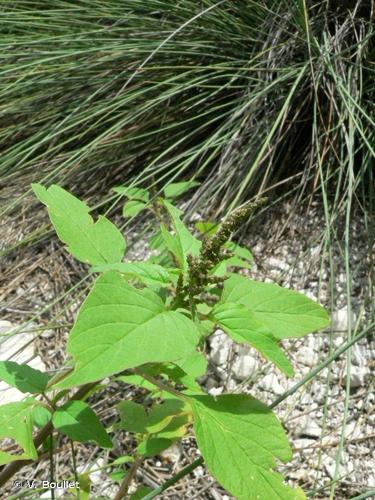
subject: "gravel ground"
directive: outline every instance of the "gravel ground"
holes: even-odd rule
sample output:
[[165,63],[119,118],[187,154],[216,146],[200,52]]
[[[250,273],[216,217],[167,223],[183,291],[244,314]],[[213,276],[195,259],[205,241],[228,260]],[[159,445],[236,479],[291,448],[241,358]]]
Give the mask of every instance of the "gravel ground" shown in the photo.
[[[332,324],[330,330],[292,341],[282,342],[295,367],[296,375],[289,381],[269,365],[262,362],[255,351],[243,345],[236,345],[218,329],[206,344],[210,367],[200,383],[213,395],[229,392],[248,392],[269,404],[305,376],[348,338],[348,319],[356,332],[368,323],[371,314],[370,285],[374,261],[366,243],[365,230],[361,217],[354,214],[350,237],[350,299],[348,305],[347,296],[348,287],[343,256],[344,229],[337,220],[335,239],[331,244],[331,253],[322,259],[324,218],[319,203],[312,203],[308,211],[292,212],[287,202],[244,233],[242,243],[253,250],[255,264],[249,275],[257,279],[276,283],[303,292],[332,311]],[[335,498],[346,499],[375,488],[375,458],[374,383],[375,347],[369,336],[352,348],[350,364],[347,354],[324,370],[308,384],[280,404],[275,410],[288,432],[294,451],[294,461],[280,468],[291,484],[299,484],[307,491],[314,491],[313,498],[328,498],[330,484],[334,478],[338,479]],[[85,276],[85,268],[70,258],[56,241],[33,247],[3,259],[0,284],[0,304],[2,311],[0,334],[4,335],[18,328],[18,334],[0,345],[0,357],[31,362],[32,366],[54,371],[65,358],[66,335],[89,281],[79,285],[75,294],[53,303],[63,293]],[[138,483],[153,487],[168,477],[170,473],[193,461],[199,455],[193,439],[187,438],[179,445],[156,459],[147,461],[137,476]],[[230,498],[207,473],[203,467],[199,467],[162,498],[187,498],[223,500]],[[110,407],[123,398],[142,398],[142,393],[129,386],[112,384],[105,392],[109,408],[102,408],[103,394],[93,396],[92,403],[106,423],[112,424],[115,414]],[[77,452],[77,461],[82,472],[87,471],[87,464],[95,462],[101,467],[111,457],[130,451],[131,436],[122,436],[112,454],[99,454],[94,446],[82,446]],[[68,477],[71,471],[68,443],[62,440],[56,466],[61,477]],[[91,474],[96,494],[114,497],[113,480],[105,482],[103,474],[99,471]],[[19,477],[48,478],[48,459],[36,467],[25,469]],[[4,247],[10,244],[18,230],[12,221],[5,222],[1,230]],[[140,239],[131,249],[130,258],[143,258],[146,252],[144,240]],[[1,403],[18,398],[18,393],[0,384],[0,399]],[[343,440],[340,458],[336,460],[341,439]],[[134,232],[129,239],[136,241],[138,235]],[[347,411],[345,428],[343,424],[346,405]]]

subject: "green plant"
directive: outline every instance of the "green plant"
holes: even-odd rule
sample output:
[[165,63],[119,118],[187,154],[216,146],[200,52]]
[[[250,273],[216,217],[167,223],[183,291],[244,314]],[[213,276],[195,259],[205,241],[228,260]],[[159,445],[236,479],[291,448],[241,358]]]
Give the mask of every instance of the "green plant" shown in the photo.
[[[116,498],[125,496],[133,476],[143,459],[157,454],[193,430],[206,466],[217,480],[238,499],[301,499],[306,497],[300,488],[293,489],[284,484],[282,476],[274,471],[277,459],[285,462],[291,459],[291,450],[282,426],[269,408],[251,396],[243,394],[225,394],[215,398],[203,392],[196,379],[204,374],[207,364],[204,354],[204,341],[218,324],[234,341],[253,345],[266,360],[273,362],[286,376],[293,376],[293,367],[278,343],[284,338],[299,337],[328,325],[328,318],[324,309],[303,295],[272,284],[255,281],[230,271],[234,268],[248,267],[251,257],[249,251],[229,241],[233,232],[264,200],[254,203],[248,202],[234,211],[217,227],[207,223],[197,226],[208,235],[200,240],[190,232],[181,219],[182,212],[169,201],[192,185],[188,183],[176,183],[165,194],[170,199],[151,197],[146,190],[120,187],[115,189],[129,198],[125,205],[125,215],[129,215],[129,202],[135,201],[151,211],[159,219],[160,231],[153,239],[153,245],[160,253],[145,262],[122,262],[126,246],[122,233],[106,218],[101,215],[95,223],[86,205],[56,184],[47,189],[37,184],[33,185],[34,193],[47,206],[50,218],[60,239],[75,258],[92,266],[92,272],[100,274],[79,312],[68,341],[67,350],[72,358],[60,374],[52,378],[27,366],[8,361],[0,362],[0,378],[21,391],[32,395],[22,401],[2,406],[0,420],[0,436],[14,440],[21,454],[8,445],[0,454],[0,463],[5,464],[17,461],[38,459],[38,448],[54,430],[77,442],[94,442],[101,448],[112,448],[110,433],[122,430],[134,433],[137,444],[133,455],[117,459],[110,465],[115,466],[128,462],[132,465],[124,477]],[[107,377],[145,388],[150,396],[144,405],[126,400],[117,405],[119,420],[107,430],[84,399],[100,388]],[[139,497],[152,498],[152,492],[142,489]],[[119,479],[124,473],[114,470],[113,479]],[[33,439],[34,427],[43,428]]]

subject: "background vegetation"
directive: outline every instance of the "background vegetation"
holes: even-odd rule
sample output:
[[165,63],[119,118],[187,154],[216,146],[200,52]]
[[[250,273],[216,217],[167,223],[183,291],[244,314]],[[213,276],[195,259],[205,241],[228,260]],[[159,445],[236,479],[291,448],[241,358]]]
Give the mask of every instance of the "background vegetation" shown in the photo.
[[[62,258],[29,192],[30,182],[55,182],[116,214],[124,201],[109,188],[124,183],[159,189],[176,179],[194,178],[201,183],[187,203],[191,214],[200,212],[216,218],[246,199],[269,195],[270,201],[263,218],[286,198],[292,211],[317,199],[323,205],[325,221],[319,239],[322,266],[328,267],[333,284],[335,265],[332,249],[337,246],[344,266],[347,306],[350,314],[353,290],[352,239],[353,216],[364,222],[369,256],[374,244],[374,70],[374,17],[372,1],[246,0],[175,0],[39,1],[3,0],[0,5],[0,150],[0,207],[2,231],[0,250],[3,257],[1,286],[4,291],[23,280],[35,250],[53,249],[56,254],[40,255],[42,268]],[[38,310],[22,314],[9,311],[3,295],[4,314],[11,314],[22,324],[43,320],[45,329],[70,318],[71,287],[87,277],[82,267],[58,275],[61,284]],[[369,260],[365,304],[372,311],[373,301],[373,263]],[[348,325],[347,340],[360,328],[375,321],[372,312],[361,325]],[[332,289],[331,304],[334,309],[336,291]]]

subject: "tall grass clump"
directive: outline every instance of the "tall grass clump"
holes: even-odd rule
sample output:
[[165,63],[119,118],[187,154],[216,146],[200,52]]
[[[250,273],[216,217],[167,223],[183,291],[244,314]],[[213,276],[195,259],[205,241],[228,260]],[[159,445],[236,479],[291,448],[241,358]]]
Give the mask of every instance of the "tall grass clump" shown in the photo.
[[[371,111],[374,99],[373,29],[371,2],[240,0],[205,1],[137,0],[27,2],[16,0],[3,2],[0,8],[1,30],[1,80],[0,95],[2,122],[0,141],[1,153],[0,171],[2,184],[8,186],[26,186],[34,179],[80,185],[85,194],[127,178],[138,176],[143,183],[164,182],[176,176],[193,175],[204,181],[194,201],[223,209],[254,193],[291,178],[300,197],[324,183],[327,190],[337,192],[335,201],[338,205],[349,189],[358,193],[370,185],[374,151],[374,123]],[[5,198],[5,207],[13,206],[14,191]]]

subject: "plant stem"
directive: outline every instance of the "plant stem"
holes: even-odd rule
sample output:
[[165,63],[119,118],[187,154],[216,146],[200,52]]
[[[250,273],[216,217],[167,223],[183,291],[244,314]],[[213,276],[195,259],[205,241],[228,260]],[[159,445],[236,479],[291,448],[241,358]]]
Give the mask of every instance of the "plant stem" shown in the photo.
[[[50,446],[49,453],[50,473],[50,481],[53,482],[54,480],[54,446],[53,429],[49,437],[49,442]],[[55,493],[54,488],[51,488],[51,500],[55,500]]]
[[[72,439],[70,439],[70,445],[72,457],[72,461],[73,465],[74,475],[76,483],[79,483],[79,478],[77,472],[77,467],[75,453],[74,444]],[[80,498],[80,491],[77,487],[77,499],[79,500]]]
[[130,486],[131,482],[135,475],[137,470],[141,464],[143,460],[143,457],[138,457],[134,462],[130,468],[123,481],[120,486],[119,490],[114,498],[114,500],[120,500],[124,498],[127,493]]
[[136,374],[142,377],[146,380],[160,388],[163,391],[169,392],[170,393],[181,399],[187,400],[188,398],[183,394],[177,390],[170,386],[162,382],[151,376],[144,373],[140,370],[135,368],[135,369],[131,370]]
[[375,489],[372,490],[355,497],[353,497],[349,500],[363,500],[367,498],[374,497],[375,495]]

